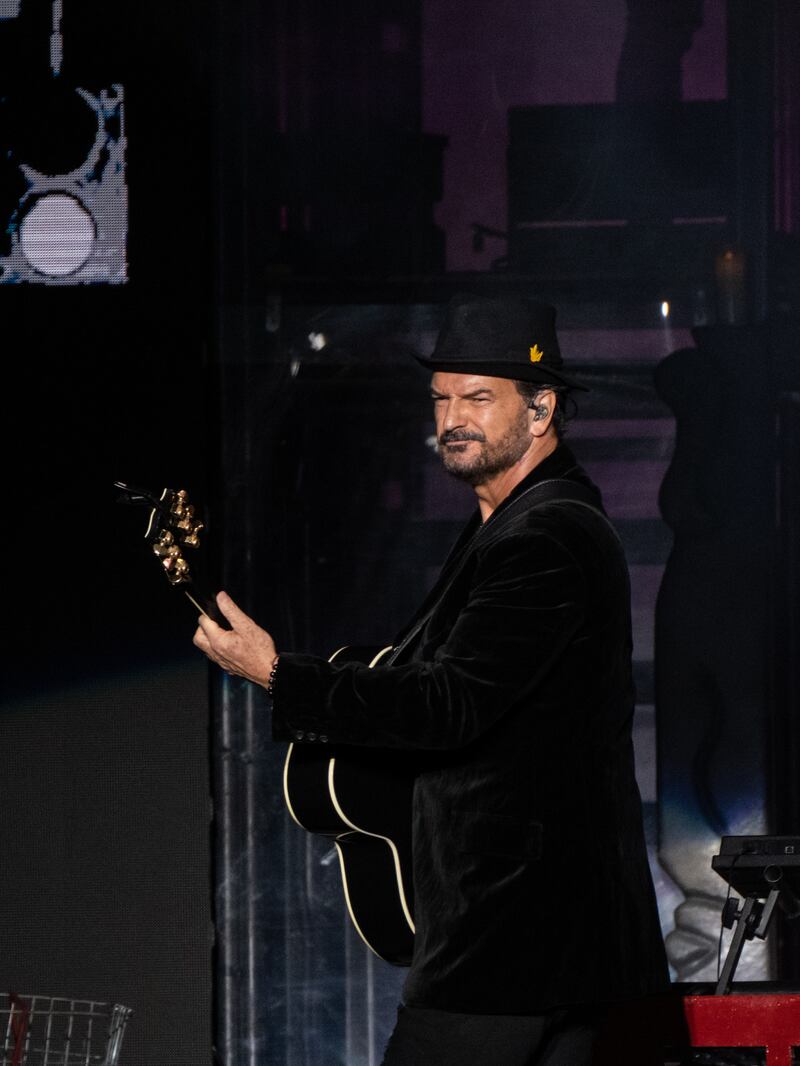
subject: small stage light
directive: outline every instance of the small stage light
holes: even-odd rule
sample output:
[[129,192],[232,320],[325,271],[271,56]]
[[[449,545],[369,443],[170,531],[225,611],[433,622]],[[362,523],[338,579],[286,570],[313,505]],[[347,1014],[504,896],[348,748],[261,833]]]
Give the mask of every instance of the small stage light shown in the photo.
[[668,318],[670,314],[670,306],[669,302],[665,300],[661,304],[661,314],[664,319]]

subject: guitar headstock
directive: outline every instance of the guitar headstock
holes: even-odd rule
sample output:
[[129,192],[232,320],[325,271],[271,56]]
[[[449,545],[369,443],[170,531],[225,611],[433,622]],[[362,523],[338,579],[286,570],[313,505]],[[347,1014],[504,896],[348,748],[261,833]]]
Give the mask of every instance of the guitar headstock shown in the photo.
[[146,490],[138,489],[121,482],[115,482],[115,486],[122,491],[121,502],[151,505],[151,511],[145,536],[171,585],[188,584],[192,581],[190,567],[183,553],[186,548],[196,549],[200,542],[199,535],[204,526],[196,515],[194,506],[189,502],[188,493],[183,489],[177,491],[165,487],[159,498]]
[[177,491],[165,488],[156,506],[152,510],[145,535],[161,565],[170,584],[175,585],[186,584],[191,581],[190,566],[183,553],[185,548],[196,549],[200,544],[199,535],[204,527],[195,514],[195,508],[189,501],[187,491],[182,489]]
[[151,508],[146,537],[170,584],[179,588],[196,608],[225,629],[231,629],[230,625],[220,611],[214,598],[203,588],[204,582],[197,582],[184,555],[184,549],[198,549],[199,536],[204,526],[197,516],[185,490],[164,489],[160,497],[146,490],[138,489],[121,482],[114,482],[115,487],[120,490],[119,503],[145,505]]

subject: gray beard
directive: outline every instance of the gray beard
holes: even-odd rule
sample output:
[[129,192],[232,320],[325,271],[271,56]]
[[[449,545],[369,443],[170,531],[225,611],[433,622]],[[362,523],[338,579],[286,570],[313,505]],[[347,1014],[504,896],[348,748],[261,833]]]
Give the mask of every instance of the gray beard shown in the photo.
[[475,487],[482,485],[518,462],[528,449],[530,442],[526,411],[522,411],[518,421],[512,425],[503,437],[493,445],[482,441],[479,451],[468,460],[462,457],[464,453],[453,451],[440,444],[440,455],[446,471],[453,476]]

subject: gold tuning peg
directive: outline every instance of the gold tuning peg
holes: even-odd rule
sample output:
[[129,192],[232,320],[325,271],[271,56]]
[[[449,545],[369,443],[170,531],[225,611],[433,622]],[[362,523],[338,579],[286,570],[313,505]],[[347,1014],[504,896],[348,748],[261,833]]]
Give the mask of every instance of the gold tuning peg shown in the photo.
[[160,557],[165,557],[179,553],[180,549],[174,543],[175,539],[171,531],[162,531],[161,535],[152,545],[153,552]]
[[182,519],[188,508],[188,495],[187,491],[182,489],[175,493],[172,502],[170,509],[171,513]]
[[189,582],[189,565],[180,553],[179,548],[175,547],[170,549],[170,553],[162,559],[162,564],[170,583],[174,585]]
[[198,521],[193,521],[188,517],[177,524],[178,528],[183,531],[180,539],[182,544],[195,548],[199,546],[199,533],[203,530],[204,526],[202,522]]

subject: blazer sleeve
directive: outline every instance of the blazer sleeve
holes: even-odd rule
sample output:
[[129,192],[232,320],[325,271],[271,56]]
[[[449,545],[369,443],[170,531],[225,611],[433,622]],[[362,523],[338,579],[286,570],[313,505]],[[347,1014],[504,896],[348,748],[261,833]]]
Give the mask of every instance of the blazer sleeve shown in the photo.
[[523,697],[532,692],[582,624],[586,615],[587,588],[581,567],[562,544],[550,534],[527,532],[506,537],[478,558],[470,594],[446,640],[428,661],[370,668],[354,663],[337,665],[307,654],[281,654],[273,694],[273,733],[274,739],[427,750],[460,748],[476,739]]

